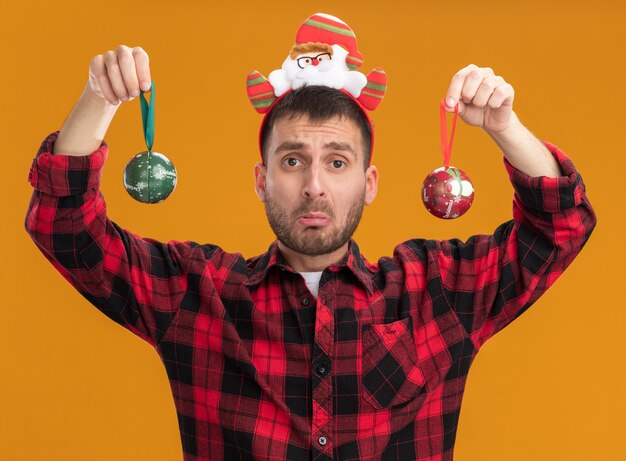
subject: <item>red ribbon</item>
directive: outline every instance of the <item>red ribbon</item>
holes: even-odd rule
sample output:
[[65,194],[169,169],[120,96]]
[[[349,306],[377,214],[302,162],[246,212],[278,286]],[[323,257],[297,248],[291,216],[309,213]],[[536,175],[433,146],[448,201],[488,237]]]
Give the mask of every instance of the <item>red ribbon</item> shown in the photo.
[[458,102],[455,106],[455,111],[452,124],[452,128],[449,141],[447,139],[447,123],[445,107],[445,98],[441,100],[440,107],[441,129],[441,142],[444,165],[446,170],[449,168],[450,160],[456,124],[458,116]]

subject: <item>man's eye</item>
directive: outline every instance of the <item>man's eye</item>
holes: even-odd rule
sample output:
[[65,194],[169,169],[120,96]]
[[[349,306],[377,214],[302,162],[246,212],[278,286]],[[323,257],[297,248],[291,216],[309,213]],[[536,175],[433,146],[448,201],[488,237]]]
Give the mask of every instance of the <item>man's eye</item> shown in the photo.
[[341,160],[334,160],[332,163],[334,168],[338,169],[342,168],[345,164],[346,163]]
[[289,166],[295,166],[298,164],[299,160],[295,158],[292,157],[290,158],[285,159],[285,163]]

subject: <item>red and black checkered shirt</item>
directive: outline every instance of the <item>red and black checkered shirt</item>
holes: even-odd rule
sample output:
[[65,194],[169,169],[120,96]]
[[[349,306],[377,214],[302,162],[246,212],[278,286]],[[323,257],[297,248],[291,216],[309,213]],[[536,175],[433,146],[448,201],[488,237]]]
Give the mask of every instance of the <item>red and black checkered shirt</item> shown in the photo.
[[172,240],[164,243],[126,231],[108,218],[99,182],[109,149],[106,143],[88,156],[52,155],[57,130],[44,139],[28,174],[34,190],[25,220],[26,230],[51,264],[97,309],[153,346],[165,365],[176,407],[185,461],[224,460],[452,460],[462,396],[470,366],[481,345],[531,306],[562,273],[583,247],[596,223],[582,180],[570,159],[554,145],[544,143],[559,162],[563,177],[529,177],[503,159],[514,188],[513,219],[499,226],[492,235],[475,235],[466,241],[413,239],[397,245],[392,256],[371,263],[365,260],[353,240],[343,260],[324,269],[316,300],[300,275],[290,267],[273,242],[266,253],[248,260],[214,245]]

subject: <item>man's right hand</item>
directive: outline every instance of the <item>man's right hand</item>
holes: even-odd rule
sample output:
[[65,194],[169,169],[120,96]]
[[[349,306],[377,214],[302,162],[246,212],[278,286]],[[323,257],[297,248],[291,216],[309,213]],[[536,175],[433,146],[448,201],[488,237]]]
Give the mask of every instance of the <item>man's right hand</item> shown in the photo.
[[151,80],[148,54],[139,46],[131,48],[121,44],[113,51],[107,51],[94,57],[89,66],[89,82],[88,87],[94,94],[115,106],[119,104],[120,100],[125,102],[131,100],[140,94],[140,90],[149,91],[151,87]]
[[53,147],[53,154],[63,154],[77,156],[87,155],[99,148],[107,131],[112,119],[120,105],[120,101],[128,101],[139,95],[140,89],[144,91],[151,91],[151,78],[147,53],[140,47],[130,48],[121,44],[115,51],[108,51],[93,58],[89,66],[89,78],[79,100],[66,120]]

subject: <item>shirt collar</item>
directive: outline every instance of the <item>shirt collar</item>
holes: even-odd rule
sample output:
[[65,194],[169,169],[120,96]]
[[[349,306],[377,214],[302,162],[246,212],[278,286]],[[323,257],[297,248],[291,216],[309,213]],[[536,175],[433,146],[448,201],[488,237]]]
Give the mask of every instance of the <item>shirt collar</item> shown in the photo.
[[[267,252],[256,257],[251,261],[254,265],[249,278],[244,284],[248,286],[253,286],[259,284],[267,275],[270,269],[275,266],[282,269],[295,273],[297,273],[289,264],[279,250],[277,239],[269,247]],[[369,294],[373,294],[373,286],[370,272],[367,267],[366,262],[361,254],[358,246],[354,240],[350,238],[348,246],[348,250],[342,259],[338,262],[329,266],[332,270],[346,268],[350,270],[363,285],[367,290]],[[256,264],[253,263],[256,259]]]

